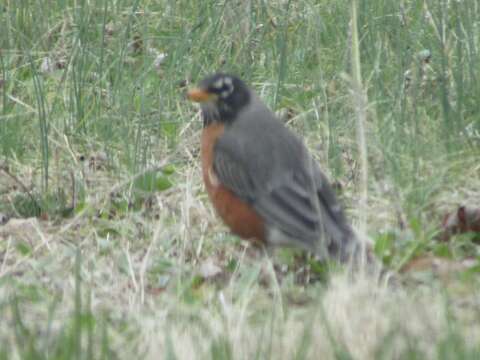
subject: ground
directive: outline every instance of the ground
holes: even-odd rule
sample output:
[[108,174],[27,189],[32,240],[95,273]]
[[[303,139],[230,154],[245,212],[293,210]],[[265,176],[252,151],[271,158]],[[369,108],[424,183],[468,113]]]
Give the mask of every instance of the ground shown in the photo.
[[[0,359],[142,358],[323,359],[476,359],[480,357],[479,234],[465,233],[442,239],[442,220],[463,205],[476,209],[480,203],[480,129],[478,101],[480,97],[480,9],[476,1],[462,1],[359,2],[356,15],[347,1],[168,1],[49,1],[8,1],[0,6],[0,333]],[[301,136],[337,190],[351,220],[391,275],[380,278],[331,263],[319,263],[308,255],[288,249],[268,253],[234,237],[215,216],[201,181],[198,155],[201,126],[198,108],[185,100],[185,90],[206,75],[222,69],[243,77],[291,129]]]

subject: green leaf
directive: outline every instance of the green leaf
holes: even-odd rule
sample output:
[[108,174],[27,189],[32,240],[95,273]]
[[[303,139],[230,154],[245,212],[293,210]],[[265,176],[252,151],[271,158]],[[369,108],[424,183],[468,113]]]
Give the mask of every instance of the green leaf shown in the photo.
[[98,235],[105,238],[110,237],[119,236],[120,234],[118,230],[112,227],[106,227],[98,230]]
[[174,184],[165,176],[161,176],[157,178],[156,183],[156,190],[159,191],[163,191],[169,189]]
[[136,179],[135,180],[133,185],[134,189],[143,191],[147,192],[151,192],[154,190],[155,186],[156,176],[156,172],[154,171],[148,171],[141,176]]
[[18,242],[15,247],[16,247],[17,251],[18,251],[23,255],[25,256],[30,254],[32,251],[32,250],[29,244],[25,242],[21,241],[22,242]]
[[318,261],[312,258],[310,258],[309,260],[308,258],[308,263],[310,266],[312,273],[313,273],[321,277],[322,279],[327,278],[330,271],[329,267],[329,263],[324,261]]
[[178,124],[174,122],[168,122],[166,121],[162,123],[162,129],[166,136],[171,139],[175,139],[177,135],[177,132]]
[[442,243],[438,244],[436,244],[433,250],[434,254],[437,256],[447,258],[452,258],[453,256],[452,252],[448,244]]
[[135,180],[133,185],[135,190],[139,190],[145,192],[163,191],[170,188],[173,184],[167,176],[163,175],[163,172],[157,171],[152,171],[147,172]]
[[388,266],[391,262],[392,258],[394,254],[394,243],[395,235],[390,232],[382,234],[376,238],[374,247],[374,251],[377,256],[382,259],[383,262]]
[[175,166],[172,164],[167,164],[162,168],[162,172],[166,175],[172,175],[176,170]]
[[236,269],[238,265],[238,263],[236,259],[233,258],[228,261],[226,268],[227,271],[233,273]]
[[169,271],[173,268],[174,268],[174,264],[168,259],[160,259],[154,262],[154,263],[148,270],[150,274],[163,274]]

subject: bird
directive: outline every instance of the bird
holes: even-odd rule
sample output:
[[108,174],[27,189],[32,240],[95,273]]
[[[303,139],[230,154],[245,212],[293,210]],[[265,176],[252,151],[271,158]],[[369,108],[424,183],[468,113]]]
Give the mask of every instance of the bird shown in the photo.
[[188,99],[200,104],[203,126],[200,151],[202,174],[206,190],[215,210],[232,232],[240,237],[271,248],[282,247],[296,247],[311,253],[321,259],[333,259],[347,263],[361,249],[358,237],[349,222],[328,180],[300,138],[280,121],[251,88],[237,76],[226,73],[215,73],[205,78],[187,92]]

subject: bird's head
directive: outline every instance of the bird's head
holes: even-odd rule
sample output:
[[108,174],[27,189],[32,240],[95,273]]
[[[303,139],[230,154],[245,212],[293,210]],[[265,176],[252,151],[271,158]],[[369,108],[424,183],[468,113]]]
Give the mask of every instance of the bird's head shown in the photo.
[[197,88],[190,89],[187,95],[190,100],[201,103],[201,105],[205,126],[213,122],[218,122],[229,123],[233,122],[240,111],[249,103],[251,95],[249,90],[246,84],[236,76],[222,73],[217,73],[202,80]]

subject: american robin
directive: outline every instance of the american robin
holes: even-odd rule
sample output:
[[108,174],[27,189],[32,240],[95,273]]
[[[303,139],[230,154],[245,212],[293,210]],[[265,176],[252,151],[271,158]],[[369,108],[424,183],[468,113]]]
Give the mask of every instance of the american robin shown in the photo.
[[297,246],[324,258],[328,256],[346,262],[358,247],[359,243],[343,212],[327,179],[302,142],[294,133],[284,126],[250,88],[238,77],[220,72],[203,79],[198,86],[188,92],[188,99],[200,103],[203,121],[203,130],[201,140],[201,155],[203,178],[209,197],[217,212],[233,233],[243,238],[259,241],[268,246]]

